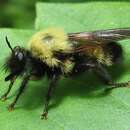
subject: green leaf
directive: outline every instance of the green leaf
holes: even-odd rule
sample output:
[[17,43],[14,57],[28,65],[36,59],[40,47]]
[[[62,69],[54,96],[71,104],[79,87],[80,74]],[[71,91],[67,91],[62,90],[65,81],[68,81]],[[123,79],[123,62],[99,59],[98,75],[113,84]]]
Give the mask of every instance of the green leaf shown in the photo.
[[[129,130],[130,128],[129,121],[130,123],[130,92],[129,88],[122,88],[116,89],[109,93],[105,93],[104,90],[106,86],[95,77],[91,72],[87,74],[75,79],[61,79],[57,85],[57,89],[50,105],[48,120],[40,120],[40,114],[42,113],[44,101],[44,97],[47,90],[48,81],[45,79],[38,81],[30,81],[26,90],[24,94],[20,98],[16,106],[16,109],[12,112],[7,112],[6,106],[12,101],[20,83],[21,79],[17,81],[10,95],[8,100],[5,102],[0,102],[0,126],[1,130],[44,130]],[[59,26],[65,29],[66,32],[85,31],[99,29],[113,28],[130,26],[130,20],[129,22],[130,14],[130,3],[126,2],[85,2],[81,3],[38,3],[37,7],[36,30],[53,26]],[[0,53],[1,55],[0,60],[1,66],[4,62],[5,57],[6,58],[10,51],[7,46],[5,40],[5,36],[7,35],[10,41],[12,46],[19,45],[26,46],[30,36],[35,32],[31,30],[20,30],[4,29],[0,29],[0,46],[1,50]],[[124,65],[115,66],[112,68],[108,68],[113,77],[115,81],[125,81],[129,80],[130,76],[129,60],[130,58],[130,40],[120,41],[124,49],[124,59],[125,57]],[[7,89],[8,83],[4,82],[5,73],[3,71],[0,75],[1,86],[0,91],[0,96]]]
[[35,27],[39,30],[40,29],[49,27],[56,26],[64,28],[66,32],[85,31],[99,29],[113,28],[120,27],[125,27],[130,26],[129,17],[130,19],[130,7],[129,9],[130,3],[126,2],[94,2],[90,1],[92,2],[73,3],[38,3],[36,7],[37,7],[37,15]]

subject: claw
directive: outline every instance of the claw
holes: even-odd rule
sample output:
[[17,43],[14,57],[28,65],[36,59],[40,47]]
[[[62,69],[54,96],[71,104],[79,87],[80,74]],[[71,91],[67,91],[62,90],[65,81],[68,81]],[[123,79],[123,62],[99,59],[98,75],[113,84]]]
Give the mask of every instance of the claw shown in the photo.
[[47,120],[47,116],[48,114],[49,113],[45,112],[41,115],[41,119],[43,119]]
[[128,88],[130,88],[130,81],[128,81]]
[[0,100],[4,102],[5,101],[7,100],[7,96],[6,95],[2,95],[4,96],[1,96]]
[[14,104],[13,103],[8,106],[8,111],[10,112],[14,110]]

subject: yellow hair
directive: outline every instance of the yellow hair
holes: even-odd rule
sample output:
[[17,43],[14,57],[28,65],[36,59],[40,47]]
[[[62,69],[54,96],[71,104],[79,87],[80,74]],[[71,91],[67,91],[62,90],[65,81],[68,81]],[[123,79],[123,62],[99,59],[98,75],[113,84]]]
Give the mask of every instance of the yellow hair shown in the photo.
[[62,29],[56,28],[50,28],[45,30],[44,30],[37,33],[33,35],[29,42],[29,48],[31,51],[33,56],[40,59],[41,61],[46,62],[48,66],[52,67],[54,66],[58,66],[61,61],[55,58],[53,54],[54,51],[66,52],[70,50],[71,50],[71,46],[68,42],[67,36]]
[[94,57],[96,57],[98,62],[103,63],[101,64],[106,64],[107,66],[111,66],[112,64],[112,56],[109,54],[105,52],[104,51],[102,47],[100,47],[93,52]]

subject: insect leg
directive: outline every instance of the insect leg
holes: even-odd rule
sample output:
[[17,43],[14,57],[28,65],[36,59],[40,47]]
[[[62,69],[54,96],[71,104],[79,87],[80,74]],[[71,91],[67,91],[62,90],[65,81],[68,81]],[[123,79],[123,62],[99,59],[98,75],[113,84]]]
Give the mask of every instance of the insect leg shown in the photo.
[[49,102],[56,87],[57,79],[58,81],[58,76],[54,75],[53,76],[49,85],[49,87],[47,91],[47,93],[45,99],[45,103],[43,113],[41,116],[41,119],[47,119],[48,109]]
[[30,76],[29,74],[25,74],[25,75],[22,82],[17,95],[16,96],[13,102],[8,106],[8,110],[10,111],[14,109],[14,107],[20,96],[25,88],[27,83],[28,83]]
[[8,88],[6,92],[2,95],[0,99],[3,101],[5,101],[6,100],[8,95],[11,90],[16,79],[16,77],[13,77],[10,81],[9,87]]
[[96,73],[104,80],[106,84],[110,85],[112,87],[107,88],[109,89],[122,87],[126,87],[130,86],[130,82],[129,81],[127,82],[117,83],[113,82],[111,77],[109,73],[108,72],[105,67],[100,64],[97,64],[95,70]]

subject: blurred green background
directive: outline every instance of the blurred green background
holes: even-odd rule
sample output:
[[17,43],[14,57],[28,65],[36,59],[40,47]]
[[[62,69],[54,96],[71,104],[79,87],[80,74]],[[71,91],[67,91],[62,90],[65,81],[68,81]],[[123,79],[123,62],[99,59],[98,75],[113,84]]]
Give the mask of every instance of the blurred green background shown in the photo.
[[[26,29],[24,28],[29,29],[34,28],[34,24],[36,15],[35,6],[36,2],[54,2],[61,3],[70,2],[75,3],[80,2],[84,2],[87,0],[0,0],[0,28],[3,27],[19,28]],[[96,1],[94,0],[88,0],[91,1]]]
[[111,2],[117,1],[121,2],[128,1],[129,3],[129,0],[106,0],[108,1],[102,0],[0,0],[0,28],[2,27],[21,28],[25,29],[30,29],[34,28],[35,19],[36,15],[35,6],[36,2],[47,2],[64,3],[68,2],[71,3],[90,2],[94,2],[101,1],[108,2],[113,1]]
[[36,1],[39,1],[37,0],[0,0],[0,27],[4,27],[21,28],[33,28],[35,16],[35,5]]

